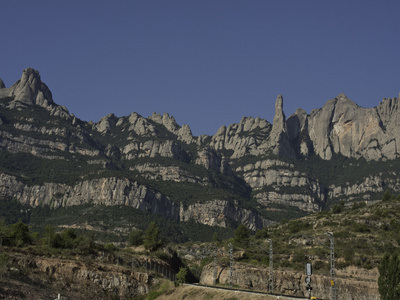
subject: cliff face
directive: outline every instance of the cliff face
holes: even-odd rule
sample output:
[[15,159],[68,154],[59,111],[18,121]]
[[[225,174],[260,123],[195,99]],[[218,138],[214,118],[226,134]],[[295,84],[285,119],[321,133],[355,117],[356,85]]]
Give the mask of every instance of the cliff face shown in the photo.
[[[336,280],[336,291],[337,299],[350,300],[354,299],[367,300],[379,299],[379,295],[377,281],[379,272],[375,269],[371,270],[359,269],[352,266],[342,270],[338,270]],[[246,265],[234,264],[232,276],[232,284],[244,288],[253,288],[256,290],[268,291],[269,268],[253,267]],[[304,297],[308,297],[307,286],[305,282],[306,275],[302,272],[274,270],[274,283],[273,292],[277,294]],[[311,277],[312,295],[322,299],[330,299],[330,280],[329,275],[313,274]],[[230,285],[230,270],[229,266],[225,266],[217,265],[217,283]],[[214,278],[214,268],[212,263],[203,268],[200,280],[200,284],[212,285]]]
[[9,250],[7,256],[7,263],[2,265],[0,271],[0,294],[3,299],[57,299],[58,294],[64,299],[85,299],[136,298],[148,294],[151,288],[165,280],[170,280],[176,272],[173,266],[161,260],[137,255],[120,255],[110,252],[104,251],[91,255],[75,255],[69,258],[45,257],[45,255],[37,255],[24,252],[19,253]]
[[33,206],[48,204],[55,208],[90,203],[96,205],[126,205],[178,221],[193,220],[203,224],[227,227],[231,222],[244,223],[250,228],[257,229],[291,213],[297,215],[321,210],[338,200],[353,201],[378,200],[387,187],[396,192],[400,191],[397,162],[399,154],[397,147],[400,137],[399,98],[384,99],[376,108],[362,108],[342,94],[327,102],[322,108],[314,110],[308,115],[302,108],[286,119],[283,109],[283,96],[276,98],[274,124],[260,118],[243,117],[239,123],[221,127],[214,136],[193,136],[188,125],[179,126],[173,116],[154,114],[146,118],[135,113],[119,118],[111,113],[96,123],[79,120],[64,107],[56,104],[48,87],[42,82],[38,71],[29,68],[23,71],[21,79],[8,89],[0,81],[0,196],[4,199],[14,199]]

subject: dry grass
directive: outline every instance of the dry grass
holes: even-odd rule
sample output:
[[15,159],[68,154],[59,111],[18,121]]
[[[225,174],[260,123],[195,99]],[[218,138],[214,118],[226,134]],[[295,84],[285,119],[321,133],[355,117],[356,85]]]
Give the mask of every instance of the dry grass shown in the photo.
[[213,300],[213,299],[220,300],[238,300],[242,299],[251,300],[273,300],[277,298],[266,295],[260,295],[245,293],[237,291],[227,291],[208,288],[192,286],[185,285],[177,287],[170,291],[165,294],[158,296],[157,300]]

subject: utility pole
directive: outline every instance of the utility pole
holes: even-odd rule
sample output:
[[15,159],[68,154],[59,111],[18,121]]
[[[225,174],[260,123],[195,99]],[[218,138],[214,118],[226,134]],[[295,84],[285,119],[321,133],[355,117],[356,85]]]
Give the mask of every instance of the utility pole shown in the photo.
[[334,239],[333,232],[327,232],[326,235],[329,236],[330,240],[330,253],[331,271],[330,275],[331,281],[331,299],[336,299],[336,293],[335,270],[334,251]]
[[297,234],[293,235],[289,238],[289,242],[290,244],[290,239],[296,236],[301,236],[305,237],[310,238],[317,242],[326,248],[330,249],[330,267],[331,265],[330,272],[330,299],[332,300],[336,300],[336,291],[335,272],[334,251],[334,239],[333,232],[326,232],[325,235],[327,235],[330,239],[330,246],[328,246],[317,239],[309,235],[303,234]]
[[217,284],[216,283],[217,271],[217,250],[215,247],[214,252],[214,261],[213,268],[214,266],[213,279],[213,285]]
[[230,264],[230,287],[232,287],[232,283],[233,279],[232,281],[233,273],[233,245],[230,243],[228,244],[229,248]]
[[272,294],[273,292],[273,244],[271,239],[267,239],[267,240],[270,244],[269,259],[269,293]]

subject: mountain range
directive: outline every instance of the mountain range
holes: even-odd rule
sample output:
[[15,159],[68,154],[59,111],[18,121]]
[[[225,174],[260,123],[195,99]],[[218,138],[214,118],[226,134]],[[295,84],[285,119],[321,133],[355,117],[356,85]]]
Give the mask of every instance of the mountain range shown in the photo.
[[[362,108],[345,95],[340,94],[309,114],[300,109],[286,119],[283,109],[283,96],[277,95],[273,124],[262,118],[244,117],[237,123],[221,127],[215,135],[193,136],[188,125],[178,125],[175,118],[166,113],[144,117],[135,112],[120,118],[111,113],[95,123],[81,120],[53,100],[51,91],[42,80],[37,70],[28,67],[15,84],[7,88],[0,78],[0,202],[15,201],[27,208],[48,207],[55,210],[71,207],[84,207],[88,205],[106,210],[112,207],[120,207],[156,216],[182,224],[195,224],[223,228],[234,228],[241,222],[254,231],[282,220],[328,209],[342,201],[347,205],[362,201],[371,203],[381,199],[385,190],[399,194],[400,118],[399,97],[385,98],[374,108]],[[79,224],[69,219],[63,226],[107,228],[107,220],[98,220],[90,224]],[[134,216],[121,226],[127,230],[140,225]]]

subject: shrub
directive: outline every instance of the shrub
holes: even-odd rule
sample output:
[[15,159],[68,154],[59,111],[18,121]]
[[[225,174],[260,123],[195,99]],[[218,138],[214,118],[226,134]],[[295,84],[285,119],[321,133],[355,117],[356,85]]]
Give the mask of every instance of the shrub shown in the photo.
[[116,246],[112,243],[108,243],[104,245],[104,249],[108,251],[112,252],[116,250]]
[[296,262],[294,263],[298,262],[301,263],[299,262],[304,262],[306,259],[306,257],[304,253],[300,252],[296,252],[293,256],[293,262]]
[[318,260],[313,263],[313,269],[316,270],[323,270],[328,268],[328,263],[326,263],[320,260]]
[[364,224],[356,223],[355,225],[354,223],[353,230],[354,232],[365,233],[369,233],[370,231],[370,230],[366,224]]
[[269,237],[268,231],[269,230],[265,227],[260,230],[256,231],[255,236],[256,239],[265,239]]
[[366,207],[366,203],[362,201],[360,202],[355,202],[352,207],[352,210],[354,210]]
[[292,234],[309,229],[312,227],[312,224],[307,221],[303,220],[293,220],[291,221],[290,221],[287,227]]
[[134,229],[130,232],[129,237],[129,245],[134,246],[138,246],[143,244],[143,231]]
[[182,284],[186,282],[187,277],[188,273],[188,271],[186,267],[181,267],[180,266],[179,271],[176,275],[176,277],[178,284]]

